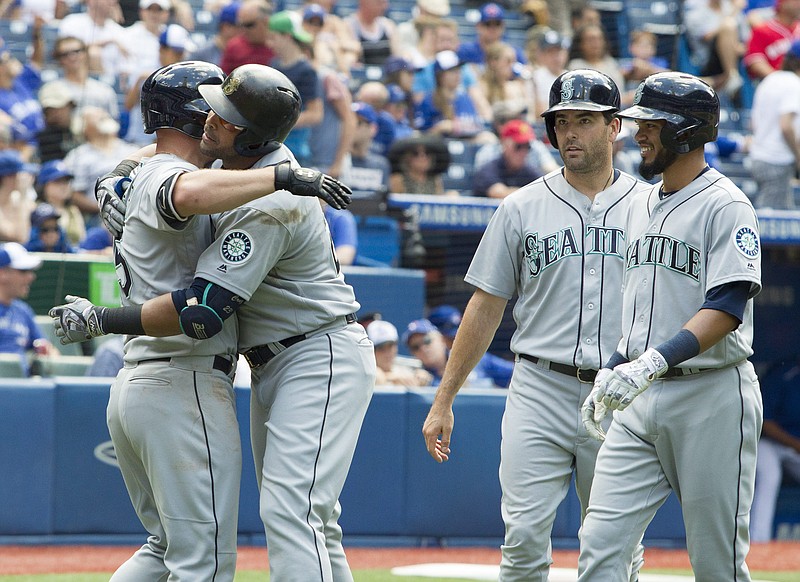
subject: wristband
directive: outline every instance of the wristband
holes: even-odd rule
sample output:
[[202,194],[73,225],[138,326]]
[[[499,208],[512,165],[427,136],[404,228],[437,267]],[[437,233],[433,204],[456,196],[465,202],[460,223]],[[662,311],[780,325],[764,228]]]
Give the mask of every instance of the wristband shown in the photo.
[[142,305],[135,305],[110,309],[108,308],[102,308],[100,319],[104,333],[109,334],[114,333],[119,334],[146,335],[141,318]]

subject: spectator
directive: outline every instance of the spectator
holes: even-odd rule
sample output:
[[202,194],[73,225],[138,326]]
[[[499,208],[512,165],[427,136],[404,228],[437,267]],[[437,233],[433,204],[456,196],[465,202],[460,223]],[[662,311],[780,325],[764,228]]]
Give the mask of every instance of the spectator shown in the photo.
[[74,12],[67,15],[59,22],[58,37],[77,37],[87,46],[89,69],[89,73],[102,75],[112,82],[117,80],[123,67],[127,52],[122,26],[116,22],[114,18],[119,9],[118,0],[85,0],[86,12]]
[[390,177],[390,192],[399,193],[458,196],[460,192],[453,190],[444,191],[443,175],[447,170],[450,158],[446,143],[442,140],[434,136],[413,136],[393,142],[389,152],[389,158],[392,168],[392,173]]
[[484,133],[485,121],[480,115],[472,98],[461,87],[461,62],[454,51],[444,51],[437,54],[434,66],[436,85],[433,91],[425,94],[416,111],[415,127],[420,130],[442,136],[453,138],[475,139],[477,141],[486,140]]
[[31,231],[30,238],[25,247],[28,251],[35,252],[64,253],[73,253],[74,249],[70,245],[65,232],[58,223],[62,215],[51,205],[47,203],[40,203],[30,215]]
[[557,77],[566,71],[569,42],[555,30],[547,30],[536,40],[532,41],[538,43],[537,61],[530,70],[531,80],[534,88],[532,117],[536,120],[540,118],[543,111],[549,107],[549,97],[550,89]]
[[[439,386],[448,358],[448,349],[442,334],[428,319],[420,319],[410,322],[401,339],[411,354],[422,362],[423,368],[432,375],[430,385],[434,387]],[[481,370],[475,368],[470,373],[463,387],[481,387],[488,388],[493,386],[493,381]]]
[[62,80],[55,80],[42,86],[38,95],[38,99],[43,111],[45,124],[42,130],[37,134],[38,152],[38,160],[43,163],[53,160],[63,159],[70,150],[77,146],[77,143],[71,129],[71,123],[76,104],[72,96],[71,89]]
[[36,322],[33,310],[24,300],[28,296],[31,284],[37,275],[33,272],[41,266],[41,260],[30,254],[24,247],[17,243],[10,242],[0,246],[0,353],[17,354],[20,358],[20,364],[24,374],[28,375],[30,371],[28,363],[28,351],[43,356],[57,355],[58,351],[44,337]]
[[124,365],[123,357],[124,355],[124,336],[120,335],[110,335],[100,345],[95,352],[93,362],[88,368],[85,375],[88,377],[115,377]]
[[78,252],[101,255],[111,255],[113,251],[111,234],[104,226],[100,225],[89,228],[85,237],[79,244]]
[[437,30],[442,18],[431,16],[421,16],[416,19],[414,24],[417,34],[417,44],[411,47],[402,49],[402,55],[411,63],[414,68],[420,68],[430,63],[434,58],[437,51],[436,46],[436,40]]
[[800,39],[800,0],[775,0],[775,17],[752,29],[744,60],[749,75],[752,79],[761,80],[773,71],[780,70],[783,58],[793,41]]
[[473,195],[494,198],[504,198],[521,187],[528,184],[541,176],[535,168],[527,163],[527,157],[531,149],[531,144],[535,139],[533,128],[525,121],[517,119],[510,121],[503,126],[500,133],[502,152],[497,158],[477,168],[474,177]]
[[[475,27],[477,37],[475,41],[463,43],[459,46],[457,52],[462,62],[474,64],[481,70],[486,63],[485,51],[491,45],[502,40],[505,32],[505,11],[501,6],[495,3],[487,3],[480,8],[478,21]],[[516,61],[523,64],[527,62],[523,52],[519,47],[515,47]]]
[[548,17],[547,20],[550,27],[565,37],[570,37],[575,29],[572,25],[575,13],[580,11],[586,6],[586,0],[546,0],[547,13]]
[[790,361],[771,370],[761,381],[763,404],[763,424],[761,436],[758,445],[754,496],[751,512],[750,529],[752,542],[770,542],[773,537],[774,518],[778,496],[785,475],[789,476],[791,480],[800,483],[800,417],[796,414],[800,403],[800,391],[797,386],[800,381],[800,367],[797,361]]
[[351,148],[349,166],[342,178],[345,183],[353,190],[353,196],[357,198],[376,197],[383,197],[389,190],[389,180],[391,169],[389,162],[386,157],[371,151],[372,142],[377,130],[377,115],[371,106],[363,102],[353,102],[352,108],[357,120],[354,136]]
[[624,87],[624,76],[619,63],[610,53],[605,33],[600,25],[588,24],[578,29],[572,39],[570,60],[567,66],[569,70],[586,68],[596,70],[609,75],[619,88]]
[[228,42],[240,32],[240,28],[237,23],[237,16],[240,5],[239,1],[234,1],[221,8],[217,16],[217,32],[203,44],[199,46],[187,55],[187,60],[199,60],[212,63],[219,66],[222,61],[223,52]]
[[318,73],[306,56],[306,51],[313,41],[313,37],[302,28],[301,19],[297,12],[283,11],[272,15],[269,21],[269,30],[268,43],[276,56],[270,65],[285,74],[287,78],[293,82],[299,92],[302,102],[300,117],[284,143],[291,150],[302,165],[309,165],[311,154],[310,140],[311,128],[323,121],[324,109],[320,90]]
[[[478,168],[501,156],[502,148],[499,138],[503,127],[512,120],[524,120],[528,110],[512,107],[505,103],[501,102],[493,106],[493,128],[498,138],[497,142],[482,145],[475,154],[473,167]],[[541,176],[556,170],[560,167],[551,153],[551,148],[541,140],[536,138],[534,130],[534,139],[531,143],[531,149],[526,159],[526,163],[535,169]]]
[[500,41],[486,47],[486,61],[487,65],[480,76],[479,85],[485,97],[491,106],[499,102],[508,102],[514,106],[518,105],[523,106],[531,101],[531,86],[513,69],[516,61],[514,48],[508,44]]
[[26,243],[30,236],[30,215],[35,207],[35,203],[25,190],[20,188],[19,176],[27,170],[26,165],[18,152],[12,149],[0,150],[0,242],[10,241],[21,244]]
[[599,11],[582,0],[577,0],[578,5],[573,5],[570,15],[570,31],[564,34],[571,36],[576,31],[584,26],[589,25],[602,26],[602,22]]
[[391,55],[400,56],[400,51],[396,24],[384,15],[389,5],[388,0],[358,0],[358,8],[345,19],[355,38],[360,42],[361,48],[360,64],[365,65],[373,65],[382,66]]
[[31,59],[29,63],[23,64],[11,55],[4,47],[0,38],[0,109],[11,117],[19,134],[19,140],[27,143],[23,155],[26,159],[30,159],[36,149],[36,136],[44,127],[44,117],[42,108],[37,99],[37,93],[41,85],[40,63],[41,59]]
[[268,65],[274,57],[274,53],[267,43],[268,27],[271,11],[270,4],[264,0],[243,0],[237,14],[237,23],[241,32],[229,40],[223,51],[220,68],[227,74],[239,66],[252,63]]
[[386,144],[387,148],[396,140],[402,138],[407,137],[413,133],[413,129],[410,124],[409,109],[409,100],[413,99],[398,85],[394,84],[390,84],[386,86],[388,93],[388,100],[382,110],[377,112],[379,119],[379,126],[382,131],[390,132],[381,141]]
[[315,35],[314,48],[314,60],[316,64],[331,67],[346,78],[350,77],[352,67],[359,61],[361,53],[361,44],[355,37],[350,27],[344,20],[334,13],[336,0],[319,0],[313,3],[307,2],[300,8],[303,15],[304,27]]
[[357,227],[355,218],[351,211],[345,209],[339,210],[334,209],[322,202],[325,218],[328,224],[332,242],[334,247],[338,263],[345,266],[354,264],[357,255],[358,241]]
[[[69,36],[56,38],[52,52],[53,58],[61,70],[59,79],[45,83],[41,90],[45,90],[50,83],[67,84],[71,93],[71,97],[76,105],[76,112],[87,106],[98,107],[108,112],[116,121],[120,118],[118,97],[114,88],[108,83],[90,76],[88,51],[85,42],[78,37]],[[57,84],[59,93],[62,88]]]
[[800,40],[795,40],[782,60],[781,70],[770,73],[759,83],[754,95],[751,115],[753,134],[750,146],[751,173],[758,185],[758,194],[755,203],[756,208],[793,209],[795,205],[792,186],[792,181],[800,166],[800,136],[797,129],[800,116]]
[[395,86],[404,92],[405,96],[406,110],[406,121],[409,125],[413,119],[414,105],[414,85],[415,71],[413,66],[405,59],[401,57],[391,57],[384,63],[382,81],[387,87]]
[[366,327],[367,333],[374,346],[377,369],[376,386],[391,385],[400,385],[412,387],[431,386],[432,375],[428,372],[421,368],[413,368],[397,362],[399,336],[396,327],[388,321],[380,320],[375,320]]
[[635,89],[648,75],[669,69],[669,63],[662,57],[657,56],[657,36],[652,32],[640,29],[636,29],[630,33],[629,48],[630,58],[622,61],[621,64],[626,83],[626,88]]
[[418,23],[429,21],[433,19],[437,20],[448,17],[450,13],[450,7],[449,0],[417,0],[412,12],[412,19],[398,24],[397,29],[399,54],[406,55],[411,54],[416,48],[420,40],[419,28]]
[[194,45],[187,30],[177,24],[168,24],[161,32],[158,37],[158,53],[159,65],[153,69],[142,74],[129,89],[125,99],[125,106],[128,110],[129,122],[125,136],[125,140],[131,143],[144,146],[152,143],[156,140],[154,134],[148,134],[144,132],[144,125],[141,108],[141,88],[144,82],[153,71],[162,67],[179,62],[184,60],[184,55],[189,51],[193,50]]
[[94,193],[94,186],[97,178],[114,169],[117,163],[139,148],[118,137],[119,125],[107,112],[95,107],[86,107],[76,119],[76,134],[85,141],[69,152],[63,161],[73,176],[73,202],[81,211],[88,226],[94,226],[98,220],[98,208]]
[[169,21],[172,4],[172,0],[139,0],[139,19],[129,26],[123,29],[123,38],[127,51],[127,55],[122,70],[126,82],[122,87],[129,90],[139,85],[137,81],[160,67],[159,53],[160,47],[160,36]]
[[[362,102],[368,104],[377,113],[384,110],[389,101],[390,94],[388,88],[383,82],[373,81],[367,81],[360,86],[355,96],[356,101]],[[372,152],[385,156],[388,154],[388,149],[394,139],[394,124],[379,116],[377,119],[377,133],[372,144]]]
[[730,95],[734,95],[743,84],[738,71],[739,61],[744,53],[744,45],[742,41],[740,30],[744,24],[744,16],[739,2],[728,0],[694,0],[685,5],[684,19],[687,31],[687,36],[692,52],[691,58],[702,77],[710,78],[712,86]]
[[[461,312],[451,305],[441,305],[431,310],[427,319],[441,332],[448,350],[452,349],[454,339],[462,318]],[[475,367],[481,370],[481,374],[490,377],[496,387],[505,388],[509,386],[514,366],[514,362],[486,352]]]
[[85,223],[81,211],[72,202],[73,193],[72,188],[72,175],[63,160],[53,160],[42,164],[36,183],[40,201],[52,206],[60,216],[59,225],[66,234],[69,244],[74,245],[80,242],[86,235]]

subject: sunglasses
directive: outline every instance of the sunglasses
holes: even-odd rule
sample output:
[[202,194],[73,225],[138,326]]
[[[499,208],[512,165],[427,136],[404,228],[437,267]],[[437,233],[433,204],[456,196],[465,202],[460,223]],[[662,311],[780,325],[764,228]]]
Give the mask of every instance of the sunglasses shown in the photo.
[[413,157],[428,156],[429,154],[428,150],[422,149],[416,149],[418,150],[411,151],[410,150],[409,155]]
[[239,26],[245,28],[252,28],[256,26],[259,22],[258,20],[253,20],[255,21],[245,22],[239,23]]
[[44,233],[57,232],[60,230],[57,226],[48,226],[46,227],[41,227],[39,230],[40,233]]
[[499,20],[490,20],[480,23],[484,26],[489,27],[499,27],[503,25],[503,22]]
[[528,143],[522,143],[518,144],[515,144],[514,149],[517,151],[528,151],[531,149],[531,145]]
[[425,345],[430,345],[432,342],[432,338],[426,335],[420,342],[410,343],[408,345],[410,351],[414,352],[419,350]]
[[77,49],[67,50],[59,53],[55,55],[57,59],[58,58],[64,58],[69,56],[76,55],[83,53],[87,49],[83,48],[79,48]]

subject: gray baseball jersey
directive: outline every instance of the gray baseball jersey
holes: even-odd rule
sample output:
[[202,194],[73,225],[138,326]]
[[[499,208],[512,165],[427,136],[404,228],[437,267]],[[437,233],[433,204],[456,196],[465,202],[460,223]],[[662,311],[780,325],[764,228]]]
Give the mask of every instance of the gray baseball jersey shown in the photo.
[[506,526],[506,538],[502,549],[501,580],[547,580],[550,563],[550,537],[557,507],[564,498],[574,471],[582,512],[587,507],[598,443],[587,436],[580,419],[580,407],[592,387],[571,374],[550,369],[551,364],[597,370],[613,352],[620,337],[620,297],[627,237],[623,226],[631,196],[645,185],[629,175],[620,172],[611,185],[592,200],[574,189],[559,170],[542,177],[505,198],[491,219],[464,280],[493,295],[508,299],[518,296],[513,312],[517,328],[511,340],[511,349],[518,355],[509,390],[502,425],[500,479],[503,493],[501,509]]
[[659,184],[633,198],[626,229],[629,237],[624,284],[622,338],[618,350],[631,359],[675,335],[704,303],[707,291],[721,284],[740,281],[750,283],[750,296],[741,325],[710,349],[678,365],[687,375],[658,379],[622,412],[617,411],[598,458],[589,507],[582,531],[579,581],[623,582],[635,543],[672,490],[681,502],[689,550],[696,579],[711,582],[750,581],[745,560],[749,542],[749,509],[753,494],[757,440],[761,429],[761,401],[756,374],[746,358],[751,354],[752,324],[752,298],[760,289],[760,247],[757,217],[748,198],[728,179],[715,170],[708,170],[680,191],[660,200]]
[[[338,499],[350,465],[362,423],[374,386],[376,370],[373,347],[361,325],[347,323],[360,307],[340,271],[320,201],[280,191],[215,217],[216,239],[200,259],[196,274],[239,294],[247,301],[238,309],[240,353],[258,347],[276,355],[251,370],[251,438],[257,477],[261,495],[261,517],[265,523],[272,580],[337,581],[352,580],[342,545]],[[261,160],[256,167],[278,163],[277,151]]]
[[[139,580],[199,580],[232,581],[235,573],[241,457],[241,447],[231,374],[221,370],[222,363],[235,361],[236,319],[231,317],[220,334],[207,341],[197,341],[182,335],[163,338],[129,337],[125,347],[125,366],[112,385],[107,413],[108,426],[122,474],[137,514],[150,535],[147,542],[111,577],[116,582]],[[206,215],[181,219],[172,207],[171,193],[178,176],[198,168],[175,156],[160,153],[139,165],[127,194],[126,223],[122,239],[115,244],[115,259],[124,305],[140,304],[161,294],[191,285],[198,257],[213,240],[212,222]]]

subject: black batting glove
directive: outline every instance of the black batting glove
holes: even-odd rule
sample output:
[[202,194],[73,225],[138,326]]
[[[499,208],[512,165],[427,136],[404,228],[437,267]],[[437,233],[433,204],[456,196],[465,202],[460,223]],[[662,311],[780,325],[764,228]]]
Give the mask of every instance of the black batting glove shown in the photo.
[[351,201],[352,192],[348,187],[334,178],[319,171],[307,168],[292,169],[289,161],[275,165],[275,190],[286,190],[297,196],[308,196],[320,198],[333,208],[338,210],[345,209]]

